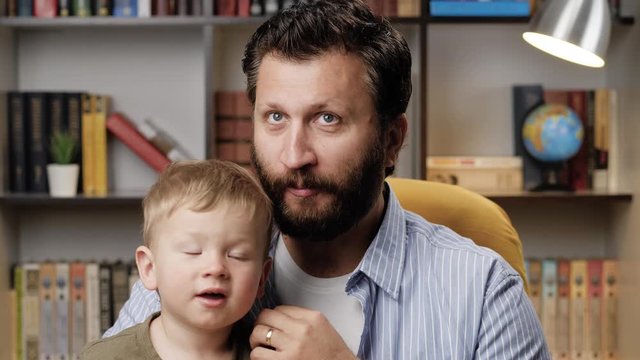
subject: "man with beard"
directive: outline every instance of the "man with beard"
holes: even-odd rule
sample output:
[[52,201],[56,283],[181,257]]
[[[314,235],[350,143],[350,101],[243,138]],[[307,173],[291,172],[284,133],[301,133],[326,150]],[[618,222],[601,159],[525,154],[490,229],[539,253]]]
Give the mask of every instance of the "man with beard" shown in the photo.
[[[247,78],[247,93],[254,107],[254,138],[253,161],[262,185],[273,202],[277,229],[270,252],[275,264],[264,293],[246,320],[253,328],[250,338],[252,359],[445,359],[549,359],[540,326],[519,276],[497,253],[479,246],[449,230],[403,210],[384,178],[392,173],[407,131],[406,108],[411,93],[410,52],[404,38],[383,19],[375,16],[361,0],[301,0],[260,26],[246,45],[242,66]],[[114,326],[106,336],[142,320],[157,308],[157,297],[137,285]]]

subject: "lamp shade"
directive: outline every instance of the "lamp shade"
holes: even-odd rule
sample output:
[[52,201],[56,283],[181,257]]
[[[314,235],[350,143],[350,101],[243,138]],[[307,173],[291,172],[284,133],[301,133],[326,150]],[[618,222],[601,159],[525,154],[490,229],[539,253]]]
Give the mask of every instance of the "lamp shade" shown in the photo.
[[586,66],[598,68],[604,66],[606,52],[608,47],[611,28],[611,21],[608,0],[546,0],[531,21],[529,31],[523,33],[523,39],[532,45],[550,54],[571,62]]

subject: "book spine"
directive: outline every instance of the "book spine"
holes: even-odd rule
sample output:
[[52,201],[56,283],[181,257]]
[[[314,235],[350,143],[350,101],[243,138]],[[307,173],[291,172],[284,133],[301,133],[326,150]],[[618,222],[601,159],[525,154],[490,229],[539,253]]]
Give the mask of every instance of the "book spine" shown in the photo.
[[541,168],[533,157],[525,149],[522,137],[522,128],[528,114],[534,109],[544,103],[544,99],[542,86],[538,85],[527,85],[523,86],[514,86],[512,90],[513,102],[514,147],[516,156],[522,157],[523,161],[523,168],[524,188],[528,190],[532,189],[539,185],[542,181],[542,172]]
[[92,103],[92,97],[88,94],[81,94],[82,117],[81,119],[82,141],[82,173],[83,191],[85,195],[90,196],[95,194],[95,158],[94,127],[95,123],[93,118],[94,116],[94,106]]
[[[80,169],[80,174],[83,174],[83,145],[82,120],[83,116],[82,99],[82,93],[64,93],[65,101],[65,109],[66,117],[64,126],[72,137],[75,139],[78,145],[78,149],[74,158],[73,161],[79,165]],[[78,192],[83,193],[83,176],[79,176],[78,181]]]
[[569,260],[562,259],[557,261],[558,273],[557,281],[558,283],[558,293],[557,291],[558,300],[557,335],[556,347],[558,356],[557,359],[570,359],[570,332],[569,328],[570,318],[570,283],[571,279],[570,264]]
[[85,286],[86,290],[86,342],[90,342],[99,339],[101,335],[100,320],[100,294],[99,271],[99,264],[91,262],[85,264],[86,280]]
[[95,102],[94,125],[94,143],[95,151],[94,155],[95,173],[95,193],[99,196],[104,196],[108,193],[107,148],[107,140],[106,121],[109,105],[109,96],[97,95],[91,100]]
[[191,12],[193,16],[203,16],[204,14],[203,4],[203,0],[191,0]]
[[279,11],[279,7],[278,0],[263,0],[264,10],[266,16],[271,16],[275,14]]
[[138,0],[137,5],[138,9],[137,11],[138,17],[143,18],[147,18],[151,17],[152,12],[151,5],[151,0]]
[[570,273],[571,277],[570,288],[570,304],[569,333],[571,356],[572,359],[582,359],[586,351],[584,331],[585,332],[586,309],[587,311],[586,303],[587,289],[586,285],[587,273],[587,265],[585,260],[570,260]]
[[16,352],[15,350],[16,359],[20,360],[24,359],[24,330],[23,325],[24,315],[23,311],[24,305],[24,293],[25,289],[24,270],[23,266],[19,265],[14,266],[13,281],[16,294],[16,311],[15,315],[16,321],[15,333],[16,335],[15,344]]
[[177,6],[176,15],[181,16],[186,16],[190,15],[190,10],[191,12],[189,1],[187,0],[177,0]]
[[585,328],[584,337],[585,335],[586,359],[595,360],[602,360],[602,353],[601,349],[602,339],[602,284],[602,269],[603,261],[600,259],[591,259],[587,261],[587,303]]
[[56,264],[56,326],[55,359],[62,360],[69,359],[70,353],[70,345],[69,332],[70,328],[69,315],[69,295],[70,288],[69,267],[68,263],[61,262]]
[[48,162],[48,141],[49,135],[47,125],[48,125],[47,112],[47,97],[45,93],[29,93],[27,97],[29,105],[29,122],[30,134],[28,144],[29,144],[30,164],[30,174],[28,188],[31,192],[43,193],[47,192],[47,187],[46,166]]
[[35,360],[39,358],[40,350],[40,315],[39,292],[39,265],[35,263],[23,264],[24,277],[23,282],[24,287],[23,294],[23,302],[22,306],[23,322],[22,328],[23,332],[23,344],[24,358],[27,360]]
[[71,16],[72,12],[72,8],[70,2],[72,0],[59,0],[58,7],[58,16],[61,17],[66,17]]
[[589,144],[592,140],[587,130],[588,128],[587,122],[588,116],[587,101],[586,92],[582,90],[574,90],[567,93],[567,104],[576,114],[582,123],[583,127],[583,141],[577,154],[568,161],[569,173],[569,179],[571,186],[574,190],[586,190],[589,188],[588,171],[588,150]]
[[25,94],[17,92],[12,92],[8,94],[8,104],[7,109],[8,113],[9,155],[9,190],[12,192],[27,192],[28,167],[27,160],[27,133],[29,135],[27,115],[27,104]]
[[71,360],[80,360],[79,356],[86,342],[86,293],[85,264],[81,262],[75,262],[70,265],[70,314],[71,324],[70,341]]
[[33,4],[32,0],[17,0],[17,15],[21,17],[32,17],[33,15]]
[[264,16],[265,13],[264,8],[264,1],[262,0],[251,0],[251,6],[250,10],[251,16]]
[[100,292],[100,331],[102,335],[112,326],[113,322],[112,299],[112,294],[111,265],[107,263],[102,263],[99,268]]
[[33,0],[33,13],[35,17],[44,18],[53,18],[57,16],[58,5],[57,0]]
[[237,15],[240,17],[247,17],[251,16],[251,0],[238,0],[238,11]]
[[114,0],[113,15],[115,17],[137,17],[137,0]]
[[593,186],[593,190],[608,190],[608,174],[610,139],[610,117],[611,113],[610,104],[610,94],[609,89],[595,89],[595,107],[594,130],[594,163]]
[[145,119],[144,122],[137,127],[141,134],[159,150],[169,159],[173,161],[193,159],[191,155],[179,145],[175,139],[162,129],[151,119]]
[[236,10],[237,4],[236,0],[218,0],[216,1],[215,2],[215,14],[219,16],[236,16],[237,12]]
[[203,15],[206,16],[213,16],[215,7],[214,6],[214,1],[203,0],[203,4],[202,6],[203,10]]
[[106,125],[109,132],[111,133],[126,145],[157,172],[162,171],[172,162],[149,142],[144,137],[128,119],[123,115],[118,113],[114,113],[108,116]]
[[56,329],[55,294],[55,282],[56,276],[55,269],[55,264],[51,263],[40,263],[40,270],[39,279],[40,287],[40,359],[53,359],[55,352]]
[[556,342],[557,342],[556,324],[557,320],[557,305],[558,301],[557,296],[557,267],[556,260],[552,259],[545,259],[542,263],[542,292],[541,296],[542,300],[542,317],[541,321],[545,338],[550,352],[553,358],[558,358]]
[[94,0],[94,3],[95,15],[100,17],[111,16],[113,15],[112,10],[112,0]]
[[382,4],[383,14],[386,17],[393,17],[398,16],[398,4],[399,0],[382,0]]
[[528,259],[527,273],[527,277],[529,281],[529,295],[533,305],[535,311],[539,319],[541,319],[541,315],[542,309],[541,305],[542,279],[542,264],[540,260],[536,259]]
[[129,273],[127,264],[119,261],[112,265],[112,288],[113,310],[114,316],[116,319],[118,315],[124,304],[128,298],[129,294],[129,289],[128,285],[129,283],[128,276],[129,278]]
[[65,112],[66,108],[64,103],[65,101],[63,93],[49,93],[47,99],[47,106],[49,117],[49,126],[50,134],[62,133],[67,131],[65,121],[67,115]]
[[602,321],[603,326],[602,333],[602,345],[603,359],[608,360],[615,360],[619,359],[618,341],[618,282],[618,264],[616,260],[610,260],[608,259],[603,261],[603,288]]
[[73,15],[79,17],[87,17],[91,16],[91,7],[90,0],[73,0]]

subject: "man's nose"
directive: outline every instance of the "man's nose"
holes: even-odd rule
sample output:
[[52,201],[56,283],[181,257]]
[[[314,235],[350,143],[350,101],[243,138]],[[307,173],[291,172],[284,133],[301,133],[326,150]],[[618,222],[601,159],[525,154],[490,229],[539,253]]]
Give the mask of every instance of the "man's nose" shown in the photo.
[[288,169],[300,169],[311,165],[315,165],[317,160],[315,153],[313,150],[313,138],[306,127],[298,122],[294,122],[288,131],[284,138],[285,143],[282,151],[280,160]]

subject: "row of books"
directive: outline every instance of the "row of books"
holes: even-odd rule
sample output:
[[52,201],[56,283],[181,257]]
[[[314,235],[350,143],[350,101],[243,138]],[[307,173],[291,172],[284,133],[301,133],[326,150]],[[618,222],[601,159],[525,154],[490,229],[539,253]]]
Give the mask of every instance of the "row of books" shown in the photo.
[[587,359],[594,360],[613,360],[618,358],[617,331],[618,305],[618,260],[607,259],[526,259],[526,266],[529,283],[529,295],[541,322],[547,343],[554,359],[577,360]]
[[10,296],[12,331],[11,352],[18,359],[77,359],[80,352],[88,342],[98,339],[112,325],[120,310],[128,298],[132,284],[139,278],[135,264],[120,262],[39,262],[30,262],[14,266]]
[[[176,16],[232,16],[243,17],[272,15],[289,6],[295,0],[0,0],[0,16],[19,17],[33,17],[46,18],[74,16],[78,17],[101,16],[127,17]],[[420,16],[420,6],[421,0],[366,0],[375,13],[385,16],[414,17]]]
[[214,116],[215,130],[213,136],[215,149],[211,153],[215,154],[219,159],[232,161],[245,166],[249,166],[251,162],[251,146],[253,135],[253,127],[252,120],[253,108],[244,91],[217,91],[214,95]]
[[[191,16],[213,15],[213,1],[209,0],[6,0],[6,6],[3,16],[16,17],[35,17],[42,18],[71,17],[109,16],[118,17],[141,17],[178,15]],[[218,4],[224,1],[218,0]]]
[[523,157],[524,181],[525,189],[529,190],[540,184],[543,176],[543,166],[532,158],[525,149],[522,140],[522,125],[530,112],[541,104],[560,104],[565,105],[572,109],[582,122],[584,133],[582,144],[577,154],[567,162],[559,175],[559,181],[568,185],[574,190],[606,190],[613,191],[618,190],[618,166],[617,162],[618,150],[618,129],[617,94],[616,90],[603,88],[593,89],[546,89],[541,85],[523,85],[513,87],[513,103],[515,155]]
[[109,187],[108,164],[108,134],[111,134],[125,144],[156,171],[160,172],[173,161],[194,158],[166,132],[149,119],[137,125],[122,114],[109,112],[110,96],[78,92],[9,92],[7,96],[7,131],[9,143],[9,159],[6,171],[9,175],[9,192],[46,193],[48,189],[46,166],[51,160],[49,153],[49,140],[55,132],[68,132],[78,141],[78,152],[74,160],[81,168],[79,191],[87,196],[102,196],[107,194]]

